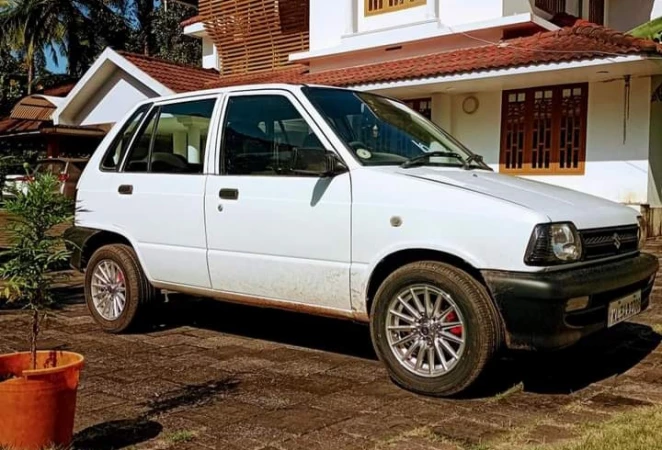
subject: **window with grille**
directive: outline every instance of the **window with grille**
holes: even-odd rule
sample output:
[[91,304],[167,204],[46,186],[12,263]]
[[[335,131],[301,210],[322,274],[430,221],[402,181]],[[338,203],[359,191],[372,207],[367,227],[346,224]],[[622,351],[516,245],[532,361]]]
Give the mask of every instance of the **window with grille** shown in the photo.
[[365,9],[364,14],[367,16],[392,12],[413,7],[425,5],[428,0],[364,0]]
[[432,98],[420,98],[416,99],[405,100],[404,103],[409,107],[422,115],[428,119],[431,119],[432,113]]
[[503,92],[502,121],[502,136],[500,160],[500,171],[513,174],[542,175],[584,174],[586,143],[588,84],[572,85],[547,87],[507,91]]
[[539,8],[552,14],[556,14],[561,13],[566,11],[566,0],[535,0],[535,6]]

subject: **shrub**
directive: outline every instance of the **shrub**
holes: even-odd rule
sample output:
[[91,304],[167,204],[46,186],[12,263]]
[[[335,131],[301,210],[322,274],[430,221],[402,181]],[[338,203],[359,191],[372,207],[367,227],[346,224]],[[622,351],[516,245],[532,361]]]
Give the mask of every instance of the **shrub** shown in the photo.
[[17,197],[6,201],[5,206],[9,219],[10,248],[2,254],[4,262],[0,267],[0,279],[5,287],[0,291],[0,295],[10,302],[20,302],[31,312],[30,349],[32,356],[32,369],[36,368],[36,351],[41,322],[45,316],[47,308],[53,305],[56,300],[52,287],[63,275],[52,270],[69,258],[71,252],[66,248],[62,235],[53,232],[53,227],[71,218],[73,214],[72,202],[58,193],[59,182],[56,177],[50,174],[38,174],[26,189],[13,189],[12,193]]

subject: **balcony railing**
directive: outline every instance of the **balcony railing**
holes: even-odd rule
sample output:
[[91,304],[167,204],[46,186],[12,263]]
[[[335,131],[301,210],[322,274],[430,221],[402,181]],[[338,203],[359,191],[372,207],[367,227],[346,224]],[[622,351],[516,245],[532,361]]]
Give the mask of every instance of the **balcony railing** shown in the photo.
[[425,5],[428,0],[364,0],[365,8],[364,16],[370,16],[392,12],[401,10],[413,7]]

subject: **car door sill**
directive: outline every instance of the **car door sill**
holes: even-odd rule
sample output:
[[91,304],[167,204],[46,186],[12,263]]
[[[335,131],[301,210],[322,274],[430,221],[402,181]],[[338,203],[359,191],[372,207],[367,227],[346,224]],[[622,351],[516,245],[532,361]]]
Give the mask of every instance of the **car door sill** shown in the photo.
[[190,286],[185,286],[155,281],[151,284],[158,289],[190,295],[205,297],[227,302],[259,307],[279,309],[295,312],[340,319],[351,320],[359,322],[369,322],[368,314],[354,311],[350,311],[302,303],[251,296],[240,294]]

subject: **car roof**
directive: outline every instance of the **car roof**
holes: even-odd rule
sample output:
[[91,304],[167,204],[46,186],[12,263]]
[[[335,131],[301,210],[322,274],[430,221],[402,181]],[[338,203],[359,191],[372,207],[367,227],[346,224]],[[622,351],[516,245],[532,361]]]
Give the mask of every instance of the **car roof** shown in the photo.
[[351,90],[345,88],[321,85],[290,83],[274,83],[270,84],[249,84],[203,90],[194,91],[152,98],[141,101],[138,105],[149,104],[156,102],[182,99],[191,98],[237,92],[242,92],[254,90],[282,90],[293,91],[299,88],[306,87],[321,87],[342,90]]

